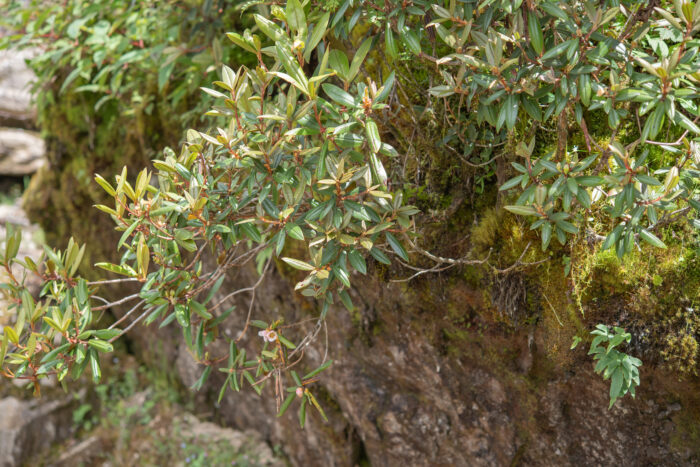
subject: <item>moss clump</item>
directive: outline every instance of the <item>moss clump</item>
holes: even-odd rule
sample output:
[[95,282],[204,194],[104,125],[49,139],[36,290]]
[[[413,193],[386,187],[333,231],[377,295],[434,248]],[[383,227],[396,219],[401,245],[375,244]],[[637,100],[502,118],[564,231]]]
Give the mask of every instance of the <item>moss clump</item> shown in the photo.
[[502,223],[504,215],[503,210],[491,207],[484,211],[478,223],[471,228],[470,241],[475,251],[481,253],[488,252],[491,247],[495,246],[499,233],[502,228]]
[[697,375],[698,361],[698,354],[700,346],[697,339],[700,338],[700,318],[694,308],[686,307],[664,320],[663,324],[669,330],[663,341],[663,349],[660,354],[666,362],[667,366],[683,375]]

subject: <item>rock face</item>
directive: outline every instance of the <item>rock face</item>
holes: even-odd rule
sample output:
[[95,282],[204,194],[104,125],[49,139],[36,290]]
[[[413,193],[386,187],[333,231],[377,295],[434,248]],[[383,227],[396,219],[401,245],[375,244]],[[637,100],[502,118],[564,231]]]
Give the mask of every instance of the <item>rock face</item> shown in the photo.
[[[223,423],[241,428],[255,427],[273,444],[281,444],[295,465],[325,465],[352,466],[367,460],[373,465],[485,465],[693,465],[700,461],[697,430],[699,402],[697,382],[674,383],[677,377],[645,370],[636,400],[627,397],[608,410],[608,384],[592,371],[591,362],[581,350],[571,364],[558,364],[537,348],[544,349],[543,335],[534,327],[517,332],[487,324],[481,317],[482,293],[463,284],[454,285],[435,277],[406,285],[382,283],[374,270],[373,280],[354,276],[353,300],[360,308],[353,314],[340,307],[329,311],[327,356],[336,362],[322,378],[318,392],[330,420],[328,424],[312,415],[303,430],[299,428],[294,405],[284,417],[277,419],[270,389],[262,400],[249,391],[227,394],[218,412]],[[308,317],[309,303],[295,297],[286,279],[273,274],[256,307],[256,312],[274,319],[283,311],[290,321]],[[177,358],[178,371],[185,384],[191,384],[201,371],[182,347]],[[306,353],[310,368],[321,363],[326,352],[323,331]],[[217,395],[220,381],[212,379],[202,407],[211,407]],[[136,341],[153,340],[152,328],[136,335]],[[255,282],[252,274],[239,279],[238,286]],[[178,341],[164,336],[166,350]]]
[[42,400],[23,401],[10,397],[0,400],[0,463],[0,467],[11,467],[23,465],[30,455],[36,454],[49,447],[54,443],[68,438],[73,432],[72,424],[65,421],[71,420],[71,415],[73,396],[64,399],[49,402]]

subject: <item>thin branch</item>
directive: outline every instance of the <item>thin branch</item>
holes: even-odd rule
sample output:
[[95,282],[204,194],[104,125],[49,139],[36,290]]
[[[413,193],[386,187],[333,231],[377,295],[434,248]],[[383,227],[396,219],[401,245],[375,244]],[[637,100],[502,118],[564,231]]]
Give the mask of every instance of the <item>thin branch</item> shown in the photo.
[[433,254],[417,246],[407,237],[408,244],[416,251],[427,257],[433,261],[445,264],[449,264],[458,265],[456,264],[470,265],[483,264],[487,262],[491,254],[492,250],[490,250],[486,258],[479,260],[468,260],[464,258],[457,259],[440,257]]
[[525,248],[516,262],[509,267],[504,269],[499,269],[491,265],[493,271],[498,274],[504,274],[509,272],[517,268],[522,266],[524,267],[538,265],[543,263],[549,261],[550,258],[546,258],[542,260],[533,262],[526,263],[522,262],[522,260],[532,244],[529,241]]
[[288,358],[291,358],[299,352],[303,352],[303,349],[310,344],[310,343],[316,336],[321,329],[321,325],[323,321],[320,315],[313,329],[313,330],[307,334],[297,347],[291,353]]
[[440,267],[442,265],[439,263],[429,269],[422,269],[413,267],[399,260],[402,265],[411,269],[419,271],[407,278],[401,279],[391,279],[390,282],[399,283],[408,282],[422,274],[433,272],[441,272],[445,270],[450,269],[458,264],[450,264],[446,266]]
[[[240,340],[245,334],[249,328],[252,311],[255,300],[257,287],[261,284],[264,277],[271,262],[271,257],[267,262],[259,279],[253,286],[248,288],[252,293],[245,324],[243,329],[240,333],[235,342],[239,342]],[[234,293],[231,293],[230,296],[234,296]],[[223,301],[219,303],[220,305]]]
[[133,307],[123,316],[121,318],[111,325],[110,325],[108,329],[112,329],[129,317],[132,314],[140,307],[145,303],[145,300],[141,300]]
[[214,306],[209,310],[212,311],[216,309],[229,299],[241,293],[249,292],[250,291],[254,291],[261,283],[264,277],[270,263],[269,258],[262,273],[257,282],[252,286],[241,289],[235,291],[230,293],[224,297]]
[[128,326],[116,336],[110,339],[109,342],[113,342],[117,339],[125,334],[130,330],[145,317],[149,314],[151,310],[149,309],[145,309],[142,314],[138,317]]
[[543,295],[553,312],[556,318],[560,325],[561,326],[563,327],[563,324],[558,315],[555,309],[546,295],[546,294],[543,293]]
[[94,311],[98,311],[115,306],[116,306],[134,299],[139,297],[139,296],[138,292],[137,294],[132,294],[114,302],[107,302],[106,304],[92,309]]

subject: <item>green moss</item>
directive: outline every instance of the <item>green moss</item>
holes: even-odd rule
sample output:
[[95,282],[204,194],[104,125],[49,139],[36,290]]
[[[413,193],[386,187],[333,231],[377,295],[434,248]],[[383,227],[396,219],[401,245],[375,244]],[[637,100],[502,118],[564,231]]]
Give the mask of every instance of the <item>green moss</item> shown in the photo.
[[476,251],[482,252],[486,252],[497,243],[499,232],[501,230],[504,214],[503,210],[492,207],[484,211],[478,223],[472,227],[471,232],[470,241]]

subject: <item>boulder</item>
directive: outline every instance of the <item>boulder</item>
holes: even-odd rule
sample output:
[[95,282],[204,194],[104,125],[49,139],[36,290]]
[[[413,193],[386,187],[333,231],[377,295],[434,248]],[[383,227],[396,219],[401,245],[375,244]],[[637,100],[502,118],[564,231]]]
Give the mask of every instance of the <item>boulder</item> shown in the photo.
[[12,122],[12,126],[25,126],[34,119],[35,113],[31,103],[30,83],[36,77],[26,64],[26,60],[36,55],[36,51],[30,49],[18,50],[9,49],[0,51],[0,122]]
[[34,173],[45,164],[45,145],[43,140],[36,133],[21,129],[13,128],[0,128],[0,175],[13,176],[18,176],[29,175]]

